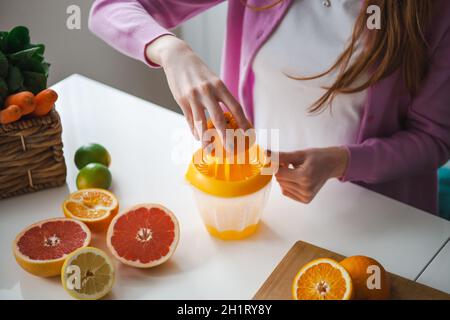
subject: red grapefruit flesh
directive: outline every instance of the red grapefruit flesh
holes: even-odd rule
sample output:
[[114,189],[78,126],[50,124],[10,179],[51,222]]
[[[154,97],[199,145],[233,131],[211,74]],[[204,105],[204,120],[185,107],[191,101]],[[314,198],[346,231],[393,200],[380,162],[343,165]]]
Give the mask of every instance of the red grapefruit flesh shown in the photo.
[[173,254],[177,246],[179,238],[179,225],[177,219],[171,211],[161,205],[153,204],[137,205],[127,210],[113,219],[109,227],[107,235],[107,244],[112,254],[121,262],[128,265],[141,268],[147,268],[156,266],[161,264],[168,260]]
[[13,252],[17,262],[23,269],[34,275],[45,277],[55,276],[60,274],[62,265],[68,255],[77,249],[88,246],[91,239],[91,234],[87,226],[83,223],[75,220],[63,218],[56,218],[38,222],[28,227],[18,234],[13,244]]

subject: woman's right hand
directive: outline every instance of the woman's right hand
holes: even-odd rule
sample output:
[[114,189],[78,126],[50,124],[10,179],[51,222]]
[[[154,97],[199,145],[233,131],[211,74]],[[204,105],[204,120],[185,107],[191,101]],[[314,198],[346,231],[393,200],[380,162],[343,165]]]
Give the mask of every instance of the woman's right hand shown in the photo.
[[[197,140],[202,140],[203,134],[206,129],[207,123],[205,112],[207,110],[215,127],[221,136],[222,141],[224,142],[226,126],[226,121],[220,103],[223,103],[228,110],[232,113],[239,127],[246,130],[252,126],[245,116],[241,106],[227,89],[225,85],[192,50],[185,42],[171,35],[164,35],[157,39],[147,46],[146,53],[148,59],[153,62],[163,67],[167,78],[170,89],[176,101],[182,110],[193,134]],[[210,141],[201,141],[204,148]]]

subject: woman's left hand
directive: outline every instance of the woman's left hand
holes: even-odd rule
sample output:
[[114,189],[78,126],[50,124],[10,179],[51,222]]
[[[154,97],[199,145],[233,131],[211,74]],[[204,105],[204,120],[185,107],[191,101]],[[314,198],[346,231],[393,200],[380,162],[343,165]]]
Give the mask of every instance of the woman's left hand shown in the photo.
[[346,149],[342,147],[331,147],[327,148],[310,149],[293,152],[283,152],[279,153],[280,168],[275,176],[280,185],[283,195],[303,203],[310,203],[328,179],[333,178],[338,178],[343,176],[347,167],[348,159],[349,155]]

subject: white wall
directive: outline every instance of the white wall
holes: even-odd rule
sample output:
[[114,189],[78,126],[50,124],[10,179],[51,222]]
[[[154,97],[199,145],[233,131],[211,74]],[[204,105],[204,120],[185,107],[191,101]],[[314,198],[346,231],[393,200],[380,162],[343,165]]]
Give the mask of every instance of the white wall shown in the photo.
[[[177,111],[179,110],[169,91],[163,71],[148,68],[140,62],[127,57],[117,52],[90,32],[87,25],[89,10],[94,0],[0,0],[0,30],[8,30],[17,25],[24,25],[30,28],[32,41],[46,44],[46,58],[51,64],[49,84],[54,83],[74,73],[78,73],[112,86],[119,89]],[[181,28],[182,35],[213,69],[219,72],[226,9],[225,5],[221,5],[194,19]],[[81,30],[68,30],[66,26],[66,20],[68,16],[66,12],[67,7],[73,4],[80,6],[82,22]]]
[[222,51],[225,31],[227,6],[226,2],[225,2],[210,9],[206,12],[186,22],[181,28],[182,36],[208,65],[219,75],[220,70]]

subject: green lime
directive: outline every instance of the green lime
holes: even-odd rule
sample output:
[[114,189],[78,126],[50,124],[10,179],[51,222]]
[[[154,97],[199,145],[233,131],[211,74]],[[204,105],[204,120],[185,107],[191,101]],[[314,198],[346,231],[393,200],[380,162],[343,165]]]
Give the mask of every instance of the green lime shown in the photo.
[[111,162],[111,158],[109,152],[101,145],[95,143],[91,143],[80,147],[76,152],[74,157],[75,163],[78,169],[81,169],[87,165],[91,163],[99,163],[109,167]]
[[108,168],[102,164],[98,163],[90,163],[81,169],[78,174],[76,182],[78,190],[90,188],[94,188],[109,189],[111,185],[112,181],[112,176]]

